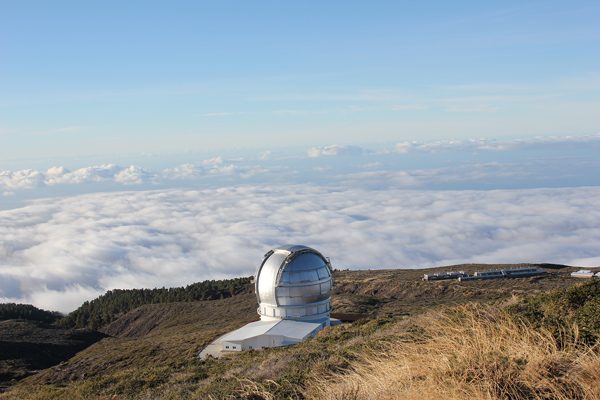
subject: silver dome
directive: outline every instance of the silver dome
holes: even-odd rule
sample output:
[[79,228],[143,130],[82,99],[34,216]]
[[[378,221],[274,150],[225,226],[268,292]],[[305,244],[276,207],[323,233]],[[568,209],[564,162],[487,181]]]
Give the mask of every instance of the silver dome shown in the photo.
[[332,284],[332,271],[329,261],[319,252],[309,247],[300,245],[285,245],[269,251],[264,257],[256,272],[255,278],[256,292],[259,305],[258,312],[263,319],[289,319],[312,320],[329,318],[330,306],[330,296]]

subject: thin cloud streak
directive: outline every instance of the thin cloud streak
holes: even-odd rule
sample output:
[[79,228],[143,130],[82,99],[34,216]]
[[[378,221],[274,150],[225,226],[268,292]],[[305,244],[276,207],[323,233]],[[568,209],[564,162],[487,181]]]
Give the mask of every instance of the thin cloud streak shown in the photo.
[[200,114],[200,116],[206,116],[210,117],[217,116],[225,116],[229,115],[242,114],[238,112],[217,112],[215,113],[208,113]]
[[77,132],[82,131],[86,129],[89,129],[91,127],[81,126],[71,126],[69,127],[53,129],[46,131],[34,132],[30,135],[52,135],[68,133]]
[[486,104],[476,104],[474,105],[456,105],[448,106],[445,110],[446,112],[467,113],[484,113],[495,112],[500,108]]

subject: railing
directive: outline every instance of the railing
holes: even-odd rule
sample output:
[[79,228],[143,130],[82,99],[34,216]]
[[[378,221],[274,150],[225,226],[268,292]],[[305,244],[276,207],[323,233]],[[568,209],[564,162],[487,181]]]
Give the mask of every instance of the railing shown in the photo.
[[318,316],[328,312],[331,312],[333,308],[331,307],[333,306],[329,305],[325,311],[318,313],[314,314],[298,315],[291,315],[283,317],[284,316],[276,316],[264,314],[261,311],[259,306],[257,309],[257,313],[262,316],[277,318],[286,319],[302,319],[307,317]]

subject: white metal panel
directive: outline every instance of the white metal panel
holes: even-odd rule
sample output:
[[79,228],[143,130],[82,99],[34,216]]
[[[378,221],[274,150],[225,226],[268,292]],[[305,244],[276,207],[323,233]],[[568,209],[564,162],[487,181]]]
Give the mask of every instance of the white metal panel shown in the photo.
[[269,335],[280,335],[292,339],[303,340],[309,336],[312,332],[318,329],[322,329],[322,324],[320,323],[298,321],[288,320],[283,320],[271,328],[267,333]]
[[224,343],[226,341],[230,342],[239,341],[247,338],[265,334],[280,321],[257,321],[248,324],[243,327],[233,331],[221,339]]
[[257,281],[257,294],[260,302],[272,305],[276,305],[276,298],[275,293],[276,281],[280,267],[288,254],[281,252],[273,252],[263,264],[258,277],[256,277]]

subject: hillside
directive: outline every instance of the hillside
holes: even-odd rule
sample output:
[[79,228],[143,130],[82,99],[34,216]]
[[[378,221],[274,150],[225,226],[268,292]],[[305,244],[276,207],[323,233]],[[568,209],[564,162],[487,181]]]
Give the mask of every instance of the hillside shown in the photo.
[[[243,294],[220,300],[144,305],[121,315],[112,322],[99,328],[99,334],[109,335],[60,364],[41,371],[12,385],[0,398],[62,398],[78,396],[88,398],[107,396],[111,398],[230,398],[250,392],[253,386],[278,398],[288,396],[306,398],[307,382],[347,368],[366,354],[388,342],[394,337],[414,337],[423,334],[420,321],[423,312],[474,302],[490,304],[514,304],[518,296],[568,288],[583,282],[569,277],[572,267],[536,265],[552,273],[530,278],[463,282],[451,281],[422,282],[422,274],[448,270],[470,271],[507,267],[494,265],[465,265],[423,270],[335,271],[335,286],[332,302],[335,312],[370,314],[372,318],[329,330],[310,342],[288,348],[252,351],[215,360],[198,360],[193,357],[214,338],[257,318],[255,295]],[[525,315],[533,315],[530,308],[524,307]]]
[[[332,304],[336,313],[353,312],[374,315],[408,315],[422,312],[433,307],[462,304],[470,301],[488,302],[507,298],[511,296],[568,287],[578,280],[569,277],[571,272],[580,268],[551,264],[518,264],[514,265],[498,264],[469,264],[426,269],[404,270],[335,271]],[[505,280],[486,280],[459,282],[455,280],[425,282],[421,280],[424,274],[448,271],[462,271],[472,274],[476,271],[504,269],[534,267],[549,271],[547,275]]]
[[107,335],[88,329],[67,329],[41,322],[24,320],[12,320],[0,321],[0,383],[23,378],[36,372],[68,360],[78,352],[101,340]]

